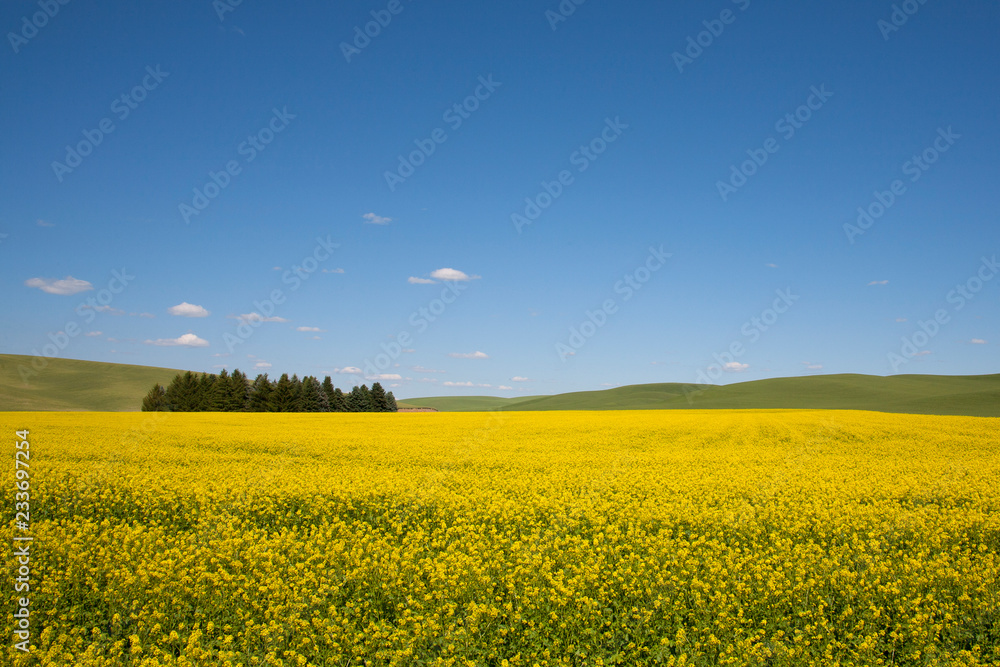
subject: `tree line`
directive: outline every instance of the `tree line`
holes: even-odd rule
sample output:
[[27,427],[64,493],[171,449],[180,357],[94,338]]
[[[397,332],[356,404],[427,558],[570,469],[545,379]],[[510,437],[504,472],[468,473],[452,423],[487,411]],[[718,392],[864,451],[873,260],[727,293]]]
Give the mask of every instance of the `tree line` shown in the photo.
[[271,380],[266,373],[258,375],[251,383],[247,375],[236,369],[230,375],[226,369],[217,374],[197,374],[190,371],[177,375],[166,388],[157,383],[142,400],[142,411],[213,412],[396,412],[398,408],[392,392],[386,392],[379,382],[375,382],[370,389],[365,385],[355,386],[347,393],[334,386],[330,376],[326,376],[322,383],[312,375],[301,379],[294,373],[290,378],[286,372],[277,380]]

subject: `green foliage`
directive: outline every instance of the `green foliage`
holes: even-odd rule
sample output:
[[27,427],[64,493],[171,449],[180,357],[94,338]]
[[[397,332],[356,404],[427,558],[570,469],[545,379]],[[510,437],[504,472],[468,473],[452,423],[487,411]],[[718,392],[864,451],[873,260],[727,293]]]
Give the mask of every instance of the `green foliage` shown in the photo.
[[390,411],[389,405],[385,391],[381,384],[376,381],[372,386],[370,393],[370,398],[372,411],[379,412],[386,412]]
[[235,369],[229,380],[229,385],[225,400],[224,410],[230,412],[243,411],[248,409],[248,404],[250,396],[250,387],[247,376],[237,369]]
[[190,371],[186,371],[182,374],[178,374],[167,388],[165,394],[165,398],[170,410],[177,412],[189,412],[196,411],[200,408],[199,381],[195,374]]
[[257,375],[254,381],[250,391],[247,410],[253,412],[271,412],[271,402],[272,384],[266,373]]
[[230,375],[225,369],[217,375],[211,374],[178,373],[166,390],[157,383],[142,400],[142,411],[161,410],[183,412],[203,411],[250,412],[346,412],[396,411],[395,398],[376,382],[370,391],[365,385],[353,388],[348,396],[335,386],[328,375],[322,383],[314,376],[307,376],[300,380],[297,375],[282,374],[277,382],[270,381],[267,374],[259,374],[251,385],[246,375],[237,369]]
[[298,404],[298,392],[295,385],[285,372],[280,377],[270,397],[270,403],[271,411],[276,412],[295,412]]
[[141,410],[145,412],[160,411],[168,411],[168,406],[166,398],[166,389],[157,382],[143,400]]
[[[318,380],[312,376],[308,376],[301,381],[300,397],[298,404],[298,411],[307,412],[315,412],[328,411],[328,403],[322,387]],[[322,409],[324,405],[327,405],[327,410]]]
[[330,410],[336,412],[344,412],[348,411],[347,398],[340,388],[335,388],[332,393],[332,397],[330,401]]

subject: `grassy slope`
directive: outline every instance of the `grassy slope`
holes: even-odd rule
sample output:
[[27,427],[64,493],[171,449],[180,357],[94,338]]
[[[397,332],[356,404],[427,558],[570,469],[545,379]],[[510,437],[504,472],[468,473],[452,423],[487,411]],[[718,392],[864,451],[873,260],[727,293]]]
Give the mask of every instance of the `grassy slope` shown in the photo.
[[524,401],[540,397],[528,397],[506,398],[483,396],[445,396],[443,397],[429,397],[414,399],[408,399],[397,402],[399,406],[408,408],[423,407],[433,408],[442,411],[454,412],[471,411],[488,411],[509,408]]
[[886,377],[846,374],[814,377],[770,379],[711,388],[700,395],[694,395],[689,406],[687,401],[665,407],[728,408],[809,408],[874,410],[888,412],[1000,417],[1000,375],[959,376],[906,375]]
[[19,366],[30,369],[33,357],[20,355],[0,355],[0,410],[65,411],[136,411],[140,409],[142,399],[156,381],[166,386],[178,371],[173,369],[62,359],[49,359],[46,367],[29,378],[28,383],[24,383],[18,371]]
[[959,376],[906,375],[887,377],[847,374],[761,380],[722,386],[687,385],[672,383],[636,385],[606,390],[517,399],[500,399],[488,397],[453,397],[429,399],[407,399],[413,405],[428,405],[446,411],[502,409],[508,410],[686,409],[783,408],[855,409],[910,413],[1000,417],[1000,375]]
[[[962,376],[905,375],[886,377],[847,374],[761,380],[722,386],[687,385],[674,383],[635,385],[605,390],[555,395],[505,398],[483,396],[418,398],[399,401],[402,407],[430,407],[443,411],[540,410],[789,408],[856,409],[912,413],[1000,417],[1000,375]],[[18,373],[18,366],[30,368],[32,357],[17,355],[0,355],[0,410],[93,411],[138,411],[142,398],[155,381],[166,385],[179,370],[63,359],[53,359],[25,385]]]

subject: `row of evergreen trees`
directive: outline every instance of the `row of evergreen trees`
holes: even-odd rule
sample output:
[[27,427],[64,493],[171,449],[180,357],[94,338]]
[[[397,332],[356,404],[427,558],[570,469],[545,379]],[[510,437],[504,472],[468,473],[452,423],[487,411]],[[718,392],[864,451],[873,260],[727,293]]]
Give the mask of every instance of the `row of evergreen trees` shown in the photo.
[[284,374],[276,381],[269,379],[267,374],[260,374],[250,383],[248,376],[237,369],[231,375],[225,370],[218,374],[196,374],[189,371],[177,375],[167,387],[156,384],[142,401],[142,411],[202,412],[207,411],[240,412],[396,412],[398,408],[392,392],[386,392],[379,382],[374,382],[370,390],[366,385],[356,386],[347,394],[334,386],[330,376],[326,376],[322,383],[315,377],[309,376],[302,379]]

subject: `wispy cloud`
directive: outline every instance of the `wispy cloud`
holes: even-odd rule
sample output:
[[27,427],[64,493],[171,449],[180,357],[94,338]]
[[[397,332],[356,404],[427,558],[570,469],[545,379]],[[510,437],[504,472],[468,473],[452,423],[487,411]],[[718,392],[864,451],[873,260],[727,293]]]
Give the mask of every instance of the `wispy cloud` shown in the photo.
[[475,385],[471,382],[457,382],[447,381],[443,383],[443,386],[450,387],[474,387]]
[[183,302],[167,309],[167,312],[172,315],[186,317],[197,318],[201,318],[209,316],[210,312],[202,306],[191,304],[187,302]]
[[159,346],[203,347],[209,346],[209,342],[192,333],[188,333],[174,339],[168,339],[146,340],[144,344]]
[[380,216],[372,212],[364,214],[362,217],[364,218],[366,224],[386,225],[391,222],[392,222],[392,218]]
[[733,373],[743,372],[750,368],[749,364],[744,364],[739,362],[733,361],[734,362],[729,362],[723,365],[723,371]]
[[84,334],[87,337],[98,337],[104,334],[100,331],[92,331]]
[[975,338],[970,341],[972,344],[983,345],[987,344],[987,341],[983,339]]
[[509,379],[513,382],[527,382],[531,381],[529,378],[520,376],[516,376]]
[[265,317],[255,311],[254,313],[243,314],[235,316],[228,316],[232,319],[237,319],[243,323],[265,322],[276,323],[284,323],[290,321],[284,318],[276,316],[269,317]]
[[92,284],[87,281],[74,278],[70,275],[65,278],[60,280],[54,279],[32,278],[25,281],[25,286],[39,289],[46,293],[58,295],[72,295],[86,291],[93,290]]
[[42,219],[38,219],[36,223],[37,226],[42,227],[53,227],[56,225],[53,223]]
[[92,309],[97,312],[106,313],[115,316],[121,316],[125,315],[125,310],[117,309],[109,305],[102,305],[92,306],[88,304],[80,307],[82,309]]
[[336,268],[334,269],[322,269],[320,272],[328,274],[344,274],[345,270],[342,268]]
[[778,265],[777,265],[773,263],[770,263],[766,264],[766,267],[773,268],[779,268]]
[[367,376],[367,379],[372,380],[401,380],[402,376],[398,374],[379,374],[372,376]]
[[868,283],[868,286],[878,286],[885,285],[889,284],[889,280],[881,280],[877,281],[872,281]]
[[480,279],[480,275],[469,275],[462,271],[451,268],[443,268],[432,271],[430,274],[431,278],[414,277],[412,276],[407,279],[410,284],[435,284],[440,281],[451,282],[463,282]]
[[459,270],[448,268],[441,268],[430,273],[431,277],[438,280],[447,281],[468,281],[481,278],[477,275],[469,275]]
[[415,366],[411,369],[415,372],[420,373],[444,373],[447,372],[443,370],[431,369],[420,366]]
[[325,331],[317,327],[300,326],[296,328],[296,331],[301,332],[322,332]]
[[469,353],[449,353],[449,357],[461,359],[488,359],[489,355],[480,351]]
[[272,364],[266,361],[260,360],[262,361],[258,361],[254,364],[254,368],[260,370],[272,368]]
[[501,385],[496,388],[499,390],[513,390],[513,387],[504,385]]
[[350,366],[342,368],[335,368],[333,372],[336,374],[349,375],[363,375],[363,371],[357,367]]

